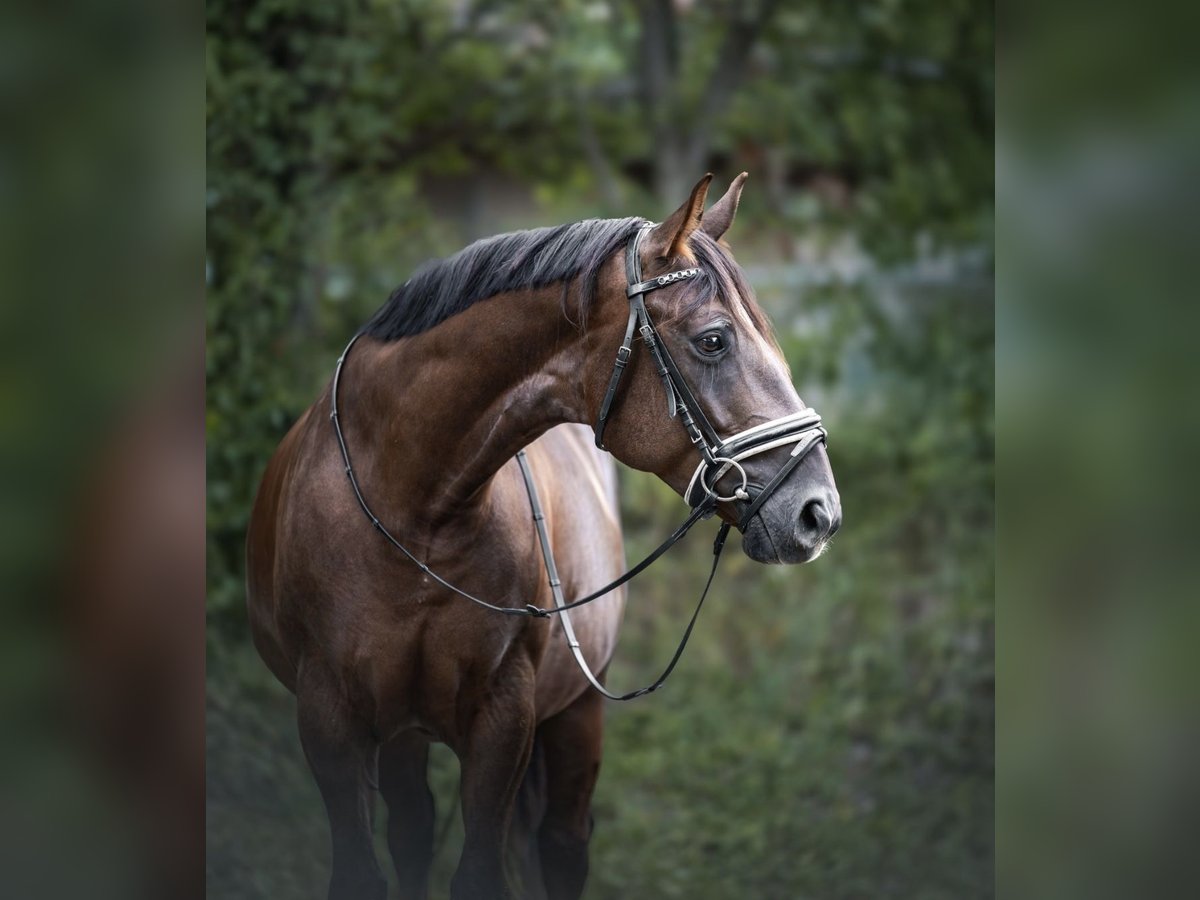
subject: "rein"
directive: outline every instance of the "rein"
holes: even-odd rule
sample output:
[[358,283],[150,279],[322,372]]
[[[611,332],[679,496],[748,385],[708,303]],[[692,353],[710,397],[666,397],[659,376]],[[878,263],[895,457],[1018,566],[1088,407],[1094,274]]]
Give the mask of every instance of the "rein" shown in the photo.
[[[358,503],[374,528],[425,574],[447,590],[482,607],[504,615],[537,618],[561,617],[564,635],[578,665],[591,686],[610,699],[624,701],[654,692],[667,680],[684,652],[715,575],[731,524],[723,521],[714,540],[712,567],[697,606],[667,667],[652,685],[621,695],[610,692],[598,679],[585,660],[568,612],[602,597],[636,577],[683,538],[702,519],[712,516],[718,502],[749,501],[747,509],[736,524],[743,530],[762,505],[813,448],[827,439],[819,414],[808,408],[745,430],[722,442],[662,341],[644,304],[645,293],[702,275],[700,268],[680,269],[645,281],[641,280],[640,244],[653,225],[645,224],[628,243],[625,256],[630,310],[624,339],[619,349],[595,428],[597,448],[606,449],[601,441],[625,368],[632,353],[635,330],[649,350],[668,396],[668,416],[679,418],[702,459],[683,496],[693,511],[654,551],[614,581],[571,603],[565,602],[540,500],[523,448],[515,456],[524,481],[555,606],[550,610],[529,603],[522,607],[501,606],[479,598],[444,579],[393,536],[370,509],[355,476],[338,411],[338,388],[345,361],[361,333],[354,335],[338,359],[332,383],[330,415],[347,476]],[[788,444],[796,444],[787,461],[754,499],[750,498],[748,477],[740,461]],[[741,485],[726,497],[717,494],[717,483],[732,469],[740,475]]]

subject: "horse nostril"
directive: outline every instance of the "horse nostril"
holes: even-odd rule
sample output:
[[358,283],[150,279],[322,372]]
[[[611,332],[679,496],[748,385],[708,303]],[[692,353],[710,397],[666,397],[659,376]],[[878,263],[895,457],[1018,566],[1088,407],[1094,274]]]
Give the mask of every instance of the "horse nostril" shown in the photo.
[[833,536],[841,526],[841,506],[834,497],[824,496],[807,501],[801,511],[799,522],[799,534],[802,540],[817,543]]
[[800,523],[803,533],[817,536],[818,538],[823,537],[828,530],[831,523],[828,511],[821,500],[810,500],[803,507],[800,517]]

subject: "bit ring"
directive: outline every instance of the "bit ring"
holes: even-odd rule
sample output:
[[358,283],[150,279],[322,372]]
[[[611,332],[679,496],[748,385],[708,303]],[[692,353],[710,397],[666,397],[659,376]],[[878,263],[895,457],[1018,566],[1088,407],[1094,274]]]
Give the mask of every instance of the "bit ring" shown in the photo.
[[[712,460],[714,465],[724,463],[724,468],[717,475],[712,485],[703,484],[707,492],[716,502],[727,502],[737,500],[749,500],[747,473],[740,463],[734,459],[727,457],[716,457]],[[722,496],[716,493],[716,484],[726,473],[730,467],[736,468],[741,478],[741,484],[730,496]]]

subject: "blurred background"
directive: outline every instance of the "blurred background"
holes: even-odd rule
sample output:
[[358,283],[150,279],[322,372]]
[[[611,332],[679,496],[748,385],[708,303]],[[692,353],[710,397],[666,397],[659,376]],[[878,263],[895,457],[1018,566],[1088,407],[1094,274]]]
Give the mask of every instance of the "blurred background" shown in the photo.
[[[237,576],[242,509],[278,434],[315,393],[346,336],[413,266],[407,258],[455,250],[473,234],[598,214],[663,216],[680,198],[658,199],[642,83],[643,8],[511,5],[487,18],[464,7],[210,6],[206,49],[197,7],[151,0],[0,5],[0,743],[0,896],[191,897],[203,894],[205,655],[208,663],[210,895],[319,896],[326,855],[323,813],[296,749],[291,706],[247,650]],[[848,521],[827,559],[781,576],[729,557],[682,670],[651,707],[613,708],[600,799],[594,895],[945,896],[972,877],[980,896],[990,817],[959,812],[988,801],[989,709],[965,692],[989,677],[989,645],[973,646],[968,609],[989,610],[969,572],[991,573],[970,543],[968,439],[987,418],[964,412],[988,392],[964,387],[991,367],[971,340],[969,246],[988,243],[987,183],[992,165],[968,107],[978,97],[990,111],[990,6],[783,3],[771,11],[726,99],[698,101],[741,14],[730,3],[673,7],[676,98],[657,106],[688,128],[707,121],[709,156],[695,173],[753,173],[733,242],[782,330],[802,394],[829,414]],[[1200,80],[1195,3],[1015,2],[1007,6],[997,48],[999,543],[997,892],[1018,898],[1194,897],[1200,781],[1199,579],[1195,562],[1197,311],[1194,270]],[[655,576],[634,600],[613,680],[625,687],[650,674],[644,641],[665,643],[680,612]],[[469,228],[430,185],[456,181],[488,165],[519,185],[522,211]],[[205,643],[202,287],[209,295],[210,638]],[[561,96],[581,87],[612,173],[613,205]],[[667,518],[652,482],[626,500],[631,556]],[[837,161],[846,165],[847,204],[818,189]],[[331,261],[354,278],[352,292],[310,274]],[[793,269],[794,286],[769,285],[763,261]],[[453,773],[443,756],[435,775],[445,812]],[[870,266],[833,266],[848,239]],[[451,819],[439,871],[447,873],[457,838]],[[782,182],[755,154],[774,147]],[[309,297],[315,325],[293,311]],[[967,820],[983,835],[970,855]],[[407,155],[387,157],[397,134]]]
[[[327,819],[296,740],[293,698],[273,680],[250,646],[244,608],[242,547],[250,504],[266,460],[293,420],[316,398],[346,340],[421,261],[501,231],[607,216],[665,217],[705,171],[715,171],[714,197],[743,169],[751,174],[729,242],[777,328],[801,396],[824,413],[846,521],[833,546],[814,566],[762,568],[732,550],[685,658],[664,691],[629,705],[610,704],[587,897],[954,898],[991,896],[994,890],[993,11],[990,3],[871,0],[861,3],[560,0],[556,2],[210,0],[207,6],[207,895],[220,898],[321,898],[328,873]],[[698,535],[635,582],[610,684],[621,690],[651,680],[670,653],[706,571],[710,542]],[[680,499],[650,476],[621,470],[628,558],[646,553],[680,519]],[[441,747],[432,771],[442,824],[434,897],[444,896],[460,842],[453,755]]]

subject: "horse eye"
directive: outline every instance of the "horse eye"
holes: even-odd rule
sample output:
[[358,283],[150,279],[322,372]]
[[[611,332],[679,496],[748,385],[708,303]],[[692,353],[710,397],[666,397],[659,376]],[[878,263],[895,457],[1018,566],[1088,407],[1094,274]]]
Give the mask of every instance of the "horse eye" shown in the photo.
[[722,352],[725,348],[725,343],[722,335],[718,332],[710,332],[701,336],[696,342],[701,351],[709,355],[714,355]]

